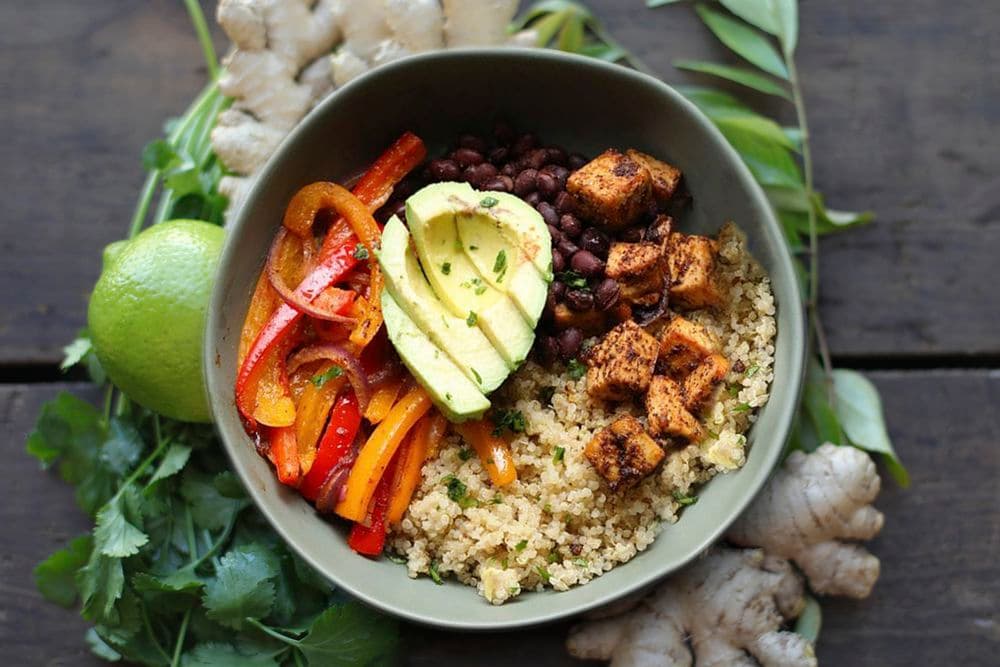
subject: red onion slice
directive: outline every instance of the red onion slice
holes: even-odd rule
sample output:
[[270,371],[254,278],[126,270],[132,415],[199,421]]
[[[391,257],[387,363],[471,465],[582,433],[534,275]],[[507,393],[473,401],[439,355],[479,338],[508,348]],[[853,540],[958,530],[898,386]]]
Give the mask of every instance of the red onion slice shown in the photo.
[[371,398],[371,389],[367,378],[357,357],[348,350],[338,345],[327,344],[307,347],[298,351],[288,360],[287,367],[288,373],[292,373],[304,364],[320,360],[330,360],[342,368],[354,390],[360,410],[363,414]]
[[[279,271],[278,262],[283,244],[289,233],[287,229],[281,228],[276,236],[268,254],[266,269],[269,281],[279,295],[288,305],[305,314],[321,320],[351,324],[355,323],[355,318],[343,315],[322,307],[322,292],[313,303],[299,295],[286,284]],[[308,262],[311,260],[313,254],[310,248],[304,253]]]

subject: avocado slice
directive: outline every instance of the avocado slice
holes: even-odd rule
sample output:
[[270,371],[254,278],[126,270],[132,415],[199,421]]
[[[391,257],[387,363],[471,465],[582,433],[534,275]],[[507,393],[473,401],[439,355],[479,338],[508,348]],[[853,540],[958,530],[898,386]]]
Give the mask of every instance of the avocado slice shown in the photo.
[[381,296],[382,309],[388,334],[404,364],[427,391],[435,404],[450,421],[457,422],[480,418],[490,406],[490,402],[472,381],[468,379],[454,362],[435,345],[407,315],[388,290],[383,290]]
[[[469,325],[465,317],[456,316],[437,297],[426,279],[410,242],[410,234],[399,219],[393,215],[384,228],[378,259],[383,270],[387,287],[395,302],[424,334],[430,339],[436,348],[442,350],[481,393],[488,393],[500,386],[510,372],[509,366],[480,329]],[[434,385],[423,385],[429,390]]]
[[[478,325],[513,369],[523,362],[534,340],[534,330],[545,301],[548,279],[531,260],[552,263],[548,232],[536,211],[521,202],[539,220],[522,224],[514,222],[516,208],[505,204],[495,217],[491,212],[500,202],[502,193],[478,192],[465,183],[438,183],[423,188],[406,201],[407,219],[419,255],[429,281],[440,298],[456,316],[465,316],[468,322]],[[532,253],[524,252],[524,247],[533,247]]]

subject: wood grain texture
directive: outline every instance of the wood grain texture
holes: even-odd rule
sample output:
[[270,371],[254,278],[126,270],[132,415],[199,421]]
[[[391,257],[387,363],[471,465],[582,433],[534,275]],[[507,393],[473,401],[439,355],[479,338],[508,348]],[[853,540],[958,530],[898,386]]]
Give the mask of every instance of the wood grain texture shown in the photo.
[[[827,600],[819,653],[821,665],[871,667],[922,665],[991,665],[1000,647],[1000,416],[994,409],[1000,402],[1000,372],[878,372],[871,375],[881,391],[895,444],[913,476],[913,488],[903,491],[887,480],[876,505],[888,515],[885,530],[870,546],[883,562],[883,574],[871,598],[864,601]],[[0,482],[8,501],[0,505],[0,525],[5,526],[0,572],[0,645],[5,647],[5,664],[28,665],[45,664],[102,665],[86,654],[81,641],[85,626],[75,614],[44,602],[35,590],[29,572],[39,560],[90,526],[74,505],[70,490],[53,475],[39,472],[35,462],[22,453],[23,442],[43,402],[65,387],[96,402],[99,393],[85,385],[0,385],[0,433],[8,462],[0,468]],[[418,667],[476,666],[497,667],[580,665],[565,654],[562,645],[568,625],[559,624],[521,632],[502,634],[460,635],[411,626],[404,627],[406,664]]]
[[[1000,251],[1000,192],[993,179],[1000,163],[1000,137],[994,130],[1000,114],[1000,11],[978,0],[849,0],[802,3],[800,60],[817,156],[816,179],[832,207],[876,210],[880,220],[873,226],[823,242],[823,311],[835,354],[857,357],[1000,355],[1000,294],[994,288],[994,258]],[[165,117],[180,112],[205,80],[199,53],[181,3],[169,1],[109,0],[99,3],[53,0],[43,3],[1,3],[0,25],[16,27],[0,33],[0,73],[5,99],[0,115],[6,138],[0,145],[0,178],[12,195],[0,200],[0,277],[7,307],[0,311],[0,364],[55,363],[63,346],[85,322],[86,295],[99,271],[99,249],[124,233],[141,178],[138,154],[146,141],[156,136]],[[590,0],[589,4],[625,46],[635,51],[669,82],[710,82],[672,69],[675,58],[731,59],[684,6],[646,11],[639,0]]]

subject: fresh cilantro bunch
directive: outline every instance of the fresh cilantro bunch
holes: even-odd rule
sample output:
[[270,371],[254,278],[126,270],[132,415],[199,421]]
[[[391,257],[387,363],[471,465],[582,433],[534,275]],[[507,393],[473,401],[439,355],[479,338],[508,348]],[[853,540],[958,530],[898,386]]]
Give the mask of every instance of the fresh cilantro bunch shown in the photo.
[[396,644],[395,622],[339,595],[287,547],[251,505],[236,477],[229,470],[211,428],[166,420],[120,397],[113,411],[110,391],[103,412],[65,392],[45,405],[26,448],[47,467],[57,467],[62,478],[75,486],[77,503],[97,521],[92,534],[79,537],[36,567],[36,584],[47,599],[67,607],[81,601],[83,616],[94,624],[86,638],[95,654],[109,660],[123,659],[146,665],[368,665],[392,662]]

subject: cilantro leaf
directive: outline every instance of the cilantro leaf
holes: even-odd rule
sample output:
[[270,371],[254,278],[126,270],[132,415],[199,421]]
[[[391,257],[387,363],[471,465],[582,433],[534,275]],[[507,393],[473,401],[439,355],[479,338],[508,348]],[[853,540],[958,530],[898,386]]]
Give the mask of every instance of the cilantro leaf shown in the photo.
[[221,494],[210,476],[200,471],[190,469],[184,471],[181,486],[181,496],[191,505],[191,511],[195,524],[202,528],[213,530],[221,528],[228,523],[233,513],[240,511],[248,501],[229,498]]
[[125,501],[122,496],[117,496],[114,500],[103,507],[97,514],[97,522],[94,531],[94,549],[104,555],[114,558],[124,558],[138,553],[140,547],[147,543],[149,538],[142,530],[131,523],[125,516],[123,506]]
[[494,425],[492,434],[497,437],[501,437],[506,429],[513,433],[524,433],[527,427],[527,419],[520,410],[498,409],[492,415],[491,419]]
[[36,566],[33,572],[36,586],[46,599],[64,607],[71,607],[76,600],[78,594],[75,579],[77,572],[87,564],[94,544],[90,534],[73,539],[66,548],[57,551]]
[[326,383],[332,379],[339,377],[343,374],[343,370],[340,366],[334,365],[324,372],[315,375],[309,380],[317,387],[323,387]]
[[239,651],[231,644],[219,642],[205,642],[197,645],[183,656],[182,666],[190,667],[277,667],[279,664],[274,655],[259,653],[247,655]]
[[96,549],[92,552],[89,563],[77,573],[77,584],[83,604],[82,615],[90,621],[97,621],[115,620],[113,614],[115,601],[121,596],[124,586],[124,574],[121,560],[102,555]]
[[176,474],[182,470],[190,457],[191,447],[177,443],[172,443],[163,457],[158,467],[146,486],[150,486],[159,480],[167,478]]
[[349,667],[378,664],[394,664],[398,643],[397,623],[393,619],[379,614],[357,603],[334,605],[316,618],[305,637],[300,641],[298,647],[311,665],[323,665],[327,667]]
[[673,499],[682,506],[689,506],[695,504],[699,498],[695,495],[688,495],[678,490],[672,492]]
[[586,373],[586,366],[578,360],[574,358],[569,361],[567,365],[567,371],[570,378],[574,380],[580,380]]
[[270,580],[278,574],[278,566],[274,557],[259,545],[245,545],[231,550],[221,558],[216,568],[216,578],[206,584],[203,602],[211,619],[237,630],[242,629],[247,618],[263,618],[271,612],[275,599],[275,586]]
[[93,351],[92,343],[89,337],[82,336],[77,338],[63,349],[64,358],[60,365],[60,370],[65,372],[74,366],[78,364]]
[[100,637],[94,628],[89,628],[85,635],[85,640],[93,654],[109,662],[116,662],[121,660],[122,656]]
[[133,425],[118,418],[113,418],[110,423],[108,438],[101,447],[100,457],[107,467],[117,475],[125,477],[139,460],[145,447],[141,436],[138,431]]

